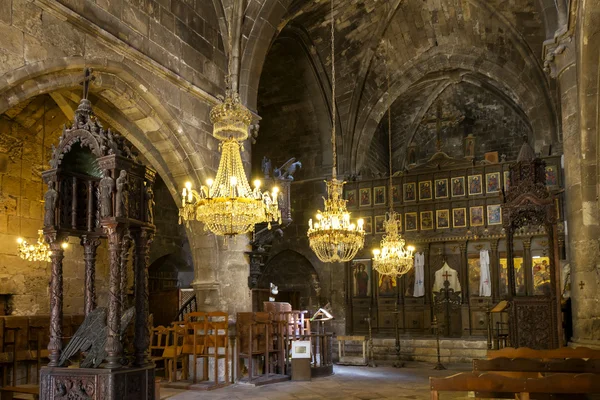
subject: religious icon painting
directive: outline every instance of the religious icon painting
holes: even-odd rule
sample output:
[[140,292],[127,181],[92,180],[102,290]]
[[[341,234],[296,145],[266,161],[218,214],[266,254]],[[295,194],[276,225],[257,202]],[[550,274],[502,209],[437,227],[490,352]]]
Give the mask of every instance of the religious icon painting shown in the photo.
[[486,174],[486,193],[490,194],[494,193],[498,193],[500,190],[500,173],[498,172],[492,172],[494,173],[490,173]]
[[484,219],[483,206],[476,206],[470,208],[470,226],[483,226],[484,224]]
[[558,186],[557,169],[556,165],[549,165],[545,167],[546,185],[547,186]]
[[437,229],[446,229],[450,227],[450,218],[449,211],[450,210],[447,209],[443,210],[436,210]]
[[373,232],[372,221],[372,217],[370,216],[365,216],[367,217],[362,217],[362,218],[364,222],[363,228],[365,232],[365,234],[372,234]]
[[371,188],[361,188],[360,187],[359,192],[360,204],[359,202],[360,207],[367,207],[372,205],[371,198]]
[[482,194],[482,175],[470,175],[468,178],[468,194],[471,195],[477,195]]
[[432,198],[432,194],[431,181],[426,181],[422,182],[419,182],[419,199],[422,200],[431,200]]
[[401,202],[401,198],[400,185],[396,185],[392,186],[392,199],[394,203],[397,203]]
[[386,187],[384,186],[378,186],[374,188],[374,205],[385,205],[386,203]]
[[353,190],[347,190],[345,193],[345,199],[347,202],[346,204],[348,208],[352,207],[356,207],[357,204],[356,199],[356,189],[351,189]]
[[435,195],[436,199],[439,199],[448,198],[448,180],[446,179],[436,179],[435,182]]
[[405,183],[403,187],[404,189],[404,200],[405,202],[410,201],[415,201],[416,199],[416,183],[412,182],[410,183]]
[[375,234],[380,234],[385,233],[385,229],[384,225],[385,219],[385,215],[378,215],[380,216],[375,216]]
[[433,211],[423,211],[420,213],[421,221],[421,230],[431,230],[434,228]]
[[379,274],[378,285],[378,292],[379,296],[395,296],[396,292],[397,283],[396,276],[384,275]]
[[417,213],[415,212],[408,212],[410,213],[405,213],[405,229],[407,232],[410,231],[416,231],[417,229]]
[[453,210],[453,227],[456,228],[461,228],[466,227],[466,208],[456,208],[454,209]]
[[501,205],[497,204],[499,205],[488,205],[487,208],[487,213],[488,225],[498,225],[502,224],[502,216]]
[[352,268],[351,268],[353,280],[353,293],[354,297],[371,297],[372,275],[371,259],[356,259],[352,261]]
[[452,177],[451,182],[452,196],[455,197],[465,196],[465,178],[463,177]]
[[510,186],[510,171],[503,171],[504,183],[504,191],[507,192]]

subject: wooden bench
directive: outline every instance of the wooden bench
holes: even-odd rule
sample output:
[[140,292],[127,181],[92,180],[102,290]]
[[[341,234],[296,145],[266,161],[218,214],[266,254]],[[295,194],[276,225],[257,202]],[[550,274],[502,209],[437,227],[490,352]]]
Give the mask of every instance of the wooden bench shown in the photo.
[[[491,350],[487,352],[488,359],[482,360],[473,360],[473,372],[455,375],[448,380],[430,379],[432,391],[432,398],[438,398],[437,391],[474,391],[476,398],[512,398],[517,393],[525,393],[526,391],[517,390],[526,382],[532,383],[527,379],[544,379],[550,376],[558,377],[563,380],[565,376],[591,375],[600,378],[600,364],[600,351],[584,348],[563,348],[547,350],[535,350],[527,348],[506,348],[499,350]],[[540,393],[553,394],[570,393],[570,400],[574,395],[587,392],[564,392],[562,387],[553,384]]]
[[14,400],[14,394],[27,394],[32,395],[35,400],[39,399],[39,386],[34,384],[27,384],[29,385],[10,386],[0,387],[0,400]]
[[[586,373],[582,374],[558,373],[536,378],[520,377],[509,377],[493,373],[466,372],[443,378],[430,377],[431,400],[440,400],[439,392],[447,391],[452,392],[474,391],[481,393],[509,393],[515,395],[514,399],[525,400],[531,400],[531,394],[595,394],[600,393],[600,380],[597,374]],[[477,399],[482,397],[474,397]]]

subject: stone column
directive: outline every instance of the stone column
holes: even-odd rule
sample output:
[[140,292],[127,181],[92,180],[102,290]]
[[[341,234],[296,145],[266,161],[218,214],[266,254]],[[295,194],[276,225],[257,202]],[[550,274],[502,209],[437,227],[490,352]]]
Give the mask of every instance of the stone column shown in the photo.
[[154,229],[144,227],[139,230],[135,237],[135,300],[136,311],[135,318],[135,339],[134,343],[135,351],[135,365],[142,366],[149,364],[148,355],[148,350],[150,343],[150,335],[148,323],[149,313],[148,273],[149,263],[149,249],[154,237]]
[[[577,8],[578,16],[571,14],[563,33],[544,44],[545,68],[550,76],[557,79],[561,104],[561,116],[563,140],[565,178],[565,205],[563,209],[566,221],[567,257],[570,263],[571,273],[571,292],[573,323],[573,338],[565,338],[576,345],[600,348],[600,343],[596,335],[600,313],[597,303],[596,289],[598,284],[597,263],[600,256],[598,238],[600,234],[598,219],[598,157],[597,150],[598,89],[600,13],[600,5],[597,1],[580,0]],[[582,280],[588,284],[582,287],[577,284]],[[573,22],[577,17],[577,25]]]
[[100,240],[96,237],[86,235],[81,236],[81,244],[84,248],[85,275],[84,280],[84,312],[86,316],[96,308],[95,272],[97,247],[100,245]]
[[110,271],[108,308],[107,319],[108,336],[105,348],[107,355],[107,359],[106,368],[121,368],[120,362],[122,354],[122,346],[120,340],[120,325],[122,312],[119,292],[121,283],[120,252],[124,228],[116,222],[103,223],[103,226],[108,236],[109,246]]
[[62,264],[64,257],[64,251],[61,245],[64,238],[59,236],[55,233],[45,234],[45,240],[49,243],[51,252],[51,270],[50,293],[50,332],[48,348],[49,354],[49,361],[48,366],[53,367],[57,367],[61,355],[62,349],[63,301],[63,268]]

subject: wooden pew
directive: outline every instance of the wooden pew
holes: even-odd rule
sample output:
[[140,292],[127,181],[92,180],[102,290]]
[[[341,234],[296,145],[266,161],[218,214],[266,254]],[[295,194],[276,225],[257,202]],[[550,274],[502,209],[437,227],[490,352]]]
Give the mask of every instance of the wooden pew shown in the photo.
[[430,377],[431,400],[440,400],[439,392],[456,392],[473,391],[483,393],[510,393],[515,395],[515,399],[524,400],[530,400],[532,394],[600,394],[600,380],[597,374],[586,373],[582,374],[559,373],[537,378],[519,377],[509,377],[493,373],[466,372],[457,374],[444,378],[438,378]]
[[516,359],[516,358],[539,359],[543,360],[558,359],[568,359],[572,358],[587,359],[600,359],[600,350],[596,350],[585,347],[580,347],[574,348],[564,347],[556,349],[542,350],[536,350],[528,348],[512,348],[508,347],[498,350],[488,350],[487,355],[487,359],[502,358]]

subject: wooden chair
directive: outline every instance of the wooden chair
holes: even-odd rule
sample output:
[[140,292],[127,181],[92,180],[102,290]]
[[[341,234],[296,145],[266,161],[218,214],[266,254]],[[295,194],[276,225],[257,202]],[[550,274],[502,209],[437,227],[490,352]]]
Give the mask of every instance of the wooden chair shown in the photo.
[[[198,323],[194,324],[194,331],[198,333],[194,335],[194,339],[203,343],[203,351],[199,354],[194,354],[194,384],[196,381],[196,372],[197,358],[203,359],[203,380],[208,380],[208,374],[209,360],[214,358],[214,386],[221,386],[229,384],[229,348],[228,325],[228,314],[223,312],[212,312],[207,314],[203,323]],[[221,384],[219,381],[219,362],[222,358],[225,362],[224,369],[224,380]],[[223,349],[223,353],[220,353],[219,349]]]
[[179,364],[181,361],[181,368],[182,380],[187,379],[188,364],[187,361],[188,356],[183,351],[185,345],[184,341],[186,334],[185,327],[177,324],[175,324],[167,329],[168,337],[166,346],[163,352],[163,357],[166,361],[166,366],[168,373],[168,381],[169,383],[177,381],[177,373]]
[[162,368],[164,371],[168,379],[169,373],[167,366],[166,367],[167,361],[164,356],[164,352],[167,346],[168,341],[169,337],[169,333],[168,328],[163,326],[153,327],[151,331],[150,345],[149,350],[150,360],[155,363],[162,363]]

